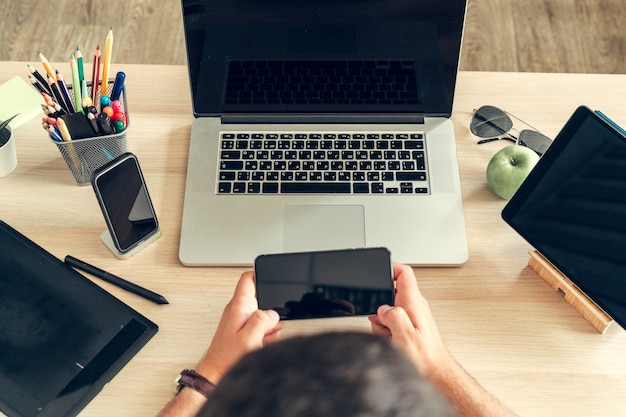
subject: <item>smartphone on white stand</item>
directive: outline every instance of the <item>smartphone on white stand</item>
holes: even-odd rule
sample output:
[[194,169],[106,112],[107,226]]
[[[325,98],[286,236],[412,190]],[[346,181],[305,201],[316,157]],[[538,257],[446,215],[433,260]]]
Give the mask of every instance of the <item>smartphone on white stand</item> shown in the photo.
[[95,171],[92,176],[91,181],[98,202],[104,216],[107,228],[101,237],[106,246],[120,259],[127,258],[158,238],[161,234],[159,225],[137,157],[131,153],[124,153]]

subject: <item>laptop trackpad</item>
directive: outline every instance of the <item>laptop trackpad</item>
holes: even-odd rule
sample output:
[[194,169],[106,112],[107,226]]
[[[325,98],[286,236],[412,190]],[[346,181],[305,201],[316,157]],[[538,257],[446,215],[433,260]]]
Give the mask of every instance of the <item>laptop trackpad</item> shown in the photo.
[[296,252],[320,250],[355,248],[365,247],[364,207],[356,205],[285,205],[283,209],[283,252]]

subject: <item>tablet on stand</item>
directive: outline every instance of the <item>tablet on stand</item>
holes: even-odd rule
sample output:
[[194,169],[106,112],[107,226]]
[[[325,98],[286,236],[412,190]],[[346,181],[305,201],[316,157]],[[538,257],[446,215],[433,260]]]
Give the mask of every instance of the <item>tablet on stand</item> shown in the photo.
[[626,132],[600,112],[579,106],[521,186],[502,211],[502,218],[534,248],[528,264],[553,288],[563,293],[565,300],[580,312],[599,332],[604,332],[613,320],[626,330]]

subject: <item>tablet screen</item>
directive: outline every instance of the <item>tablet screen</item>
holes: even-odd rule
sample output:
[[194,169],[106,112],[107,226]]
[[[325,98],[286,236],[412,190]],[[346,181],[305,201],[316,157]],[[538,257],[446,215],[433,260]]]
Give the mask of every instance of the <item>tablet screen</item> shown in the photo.
[[0,410],[10,416],[68,416],[77,414],[158,330],[155,325],[4,223],[0,222],[0,330]]
[[582,106],[574,114],[503,211],[502,217],[509,224],[547,259],[622,326],[626,329],[626,137],[599,115]]

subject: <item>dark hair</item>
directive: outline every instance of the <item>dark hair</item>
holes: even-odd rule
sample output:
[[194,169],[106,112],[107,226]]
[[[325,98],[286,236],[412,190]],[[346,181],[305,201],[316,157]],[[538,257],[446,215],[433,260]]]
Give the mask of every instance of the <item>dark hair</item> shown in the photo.
[[293,417],[297,416],[316,417],[443,417],[453,416],[452,408],[430,382],[419,374],[414,364],[400,351],[395,348],[385,339],[369,333],[339,332],[288,338],[247,355],[229,371],[217,386],[198,417]]

